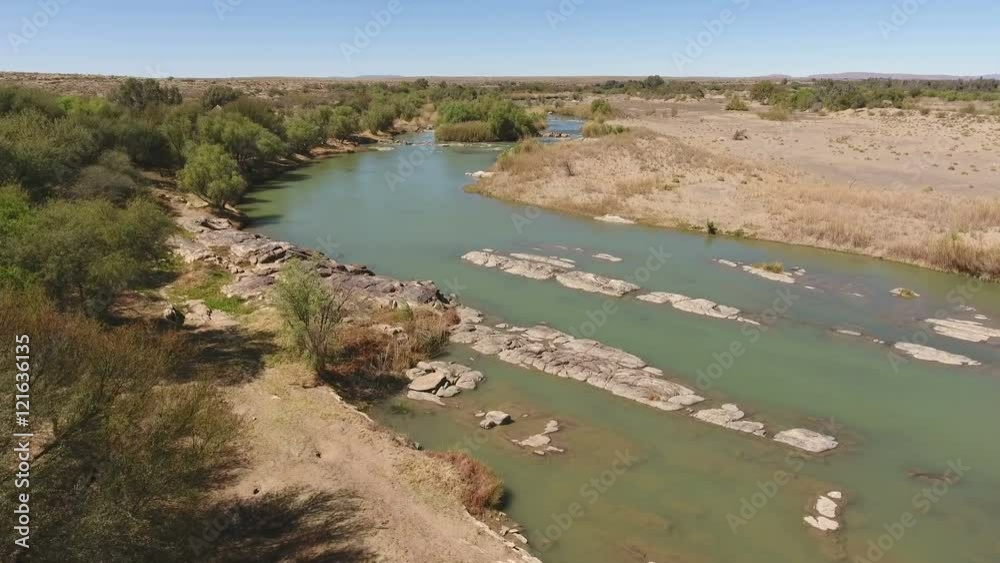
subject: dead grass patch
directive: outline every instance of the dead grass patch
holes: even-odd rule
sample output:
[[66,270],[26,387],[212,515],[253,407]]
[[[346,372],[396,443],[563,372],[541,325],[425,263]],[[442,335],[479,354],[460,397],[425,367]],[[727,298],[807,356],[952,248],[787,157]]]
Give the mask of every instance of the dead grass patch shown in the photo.
[[503,482],[491,468],[463,453],[451,451],[449,452],[431,452],[431,456],[445,461],[452,465],[458,472],[461,483],[461,502],[472,515],[480,516],[489,511],[500,508],[504,494],[504,487]]

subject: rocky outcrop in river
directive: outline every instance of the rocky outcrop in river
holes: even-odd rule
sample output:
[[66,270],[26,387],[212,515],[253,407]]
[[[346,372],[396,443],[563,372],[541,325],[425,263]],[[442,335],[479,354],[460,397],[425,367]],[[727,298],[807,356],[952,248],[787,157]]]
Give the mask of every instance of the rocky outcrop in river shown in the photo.
[[482,267],[498,269],[509,274],[537,280],[548,280],[554,277],[560,284],[573,289],[619,297],[638,290],[639,286],[625,281],[609,278],[596,274],[574,270],[575,262],[561,258],[515,253],[508,256],[497,253],[488,248],[483,250],[470,252],[462,256],[463,260]]
[[653,292],[636,297],[640,300],[658,304],[669,304],[676,309],[690,313],[716,318],[741,322],[757,325],[757,322],[740,316],[740,310],[736,308],[718,304],[707,299],[693,298],[678,294],[663,292]]

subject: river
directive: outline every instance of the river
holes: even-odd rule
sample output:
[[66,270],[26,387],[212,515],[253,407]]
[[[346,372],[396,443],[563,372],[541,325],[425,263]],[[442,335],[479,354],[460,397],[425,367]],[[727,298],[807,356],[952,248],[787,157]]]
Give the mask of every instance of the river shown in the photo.
[[[547,563],[653,562],[804,563],[843,560],[924,563],[994,563],[1000,560],[1000,453],[995,432],[1000,426],[1000,348],[930,334],[919,321],[941,312],[968,319],[967,305],[992,319],[1000,319],[1000,288],[966,278],[873,259],[807,248],[600,222],[496,201],[464,192],[469,172],[488,169],[505,146],[437,147],[430,132],[401,138],[414,144],[330,158],[286,175],[253,192],[243,207],[259,231],[401,279],[427,279],[498,321],[527,326],[542,323],[603,342],[639,356],[710,399],[732,401],[770,428],[801,426],[836,434],[842,445],[830,454],[801,461],[787,447],[621,399],[584,384],[518,368],[456,345],[450,356],[485,373],[488,379],[480,388],[449,400],[447,410],[396,398],[372,414],[431,449],[465,448],[498,471],[510,491],[506,511],[523,525],[531,544]],[[617,300],[611,314],[602,315],[607,298],[474,266],[460,260],[464,253],[485,248],[565,256],[576,260],[580,269],[623,279],[639,279],[644,290],[680,293],[738,307],[751,315],[768,315],[776,303],[791,303],[751,338],[739,323],[701,317],[629,298]],[[841,533],[826,535],[807,528],[801,520],[819,493],[842,490],[848,500]],[[958,368],[896,357],[874,340],[920,342],[979,360],[984,366]],[[714,262],[721,258],[749,263],[777,260],[808,272],[793,285],[778,284]],[[540,457],[509,442],[539,432],[549,418],[559,420],[563,430],[551,437],[567,453]],[[480,434],[473,412],[498,409],[513,414],[515,423]],[[958,463],[969,468],[951,485],[911,476],[912,472],[941,473]],[[922,297],[906,301],[889,294],[896,287],[912,288]],[[553,119],[553,130],[577,132],[580,123]],[[833,328],[857,329],[866,339],[836,334]],[[725,353],[737,341],[745,352],[730,361]],[[599,252],[621,257],[617,264],[591,258]],[[896,526],[909,511],[912,526]]]

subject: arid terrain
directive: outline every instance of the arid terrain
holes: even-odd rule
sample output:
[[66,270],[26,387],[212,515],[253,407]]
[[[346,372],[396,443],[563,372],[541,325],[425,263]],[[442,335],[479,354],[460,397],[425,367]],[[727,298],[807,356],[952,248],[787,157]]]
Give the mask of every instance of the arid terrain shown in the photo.
[[502,164],[496,175],[469,189],[494,197],[595,216],[611,214],[650,225],[717,231],[726,234],[850,251],[944,269],[1000,275],[996,246],[1000,239],[1000,159],[1000,116],[960,113],[957,105],[929,100],[925,110],[861,109],[827,114],[796,112],[788,122],[762,119],[757,114],[767,109],[756,105],[749,111],[724,111],[725,98],[675,102],[618,97],[611,100],[618,113],[614,122],[633,129],[624,135],[574,141],[521,154]]

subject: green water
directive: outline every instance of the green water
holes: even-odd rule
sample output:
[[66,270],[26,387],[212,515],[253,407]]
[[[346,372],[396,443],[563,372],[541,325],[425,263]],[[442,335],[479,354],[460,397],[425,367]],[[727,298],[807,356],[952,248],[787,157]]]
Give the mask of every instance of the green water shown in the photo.
[[[525,526],[531,543],[548,563],[632,562],[805,563],[868,557],[869,545],[910,511],[917,521],[878,560],[884,562],[997,563],[1000,559],[1000,448],[997,444],[1000,349],[926,334],[918,320],[940,314],[969,318],[957,305],[974,306],[978,312],[1000,320],[1000,290],[961,278],[871,259],[782,245],[724,239],[640,227],[609,225],[465,194],[466,173],[489,168],[502,147],[434,147],[428,134],[394,150],[336,157],[295,172],[253,193],[245,208],[261,233],[325,251],[338,260],[367,264],[378,272],[406,279],[429,279],[497,320],[524,325],[546,323],[632,352],[715,401],[733,401],[771,428],[835,426],[842,446],[829,456],[801,461],[776,444],[628,402],[583,384],[517,368],[458,346],[453,357],[484,372],[489,380],[476,391],[451,399],[447,410],[394,399],[374,415],[430,448],[464,448],[497,469],[511,492],[506,511]],[[580,269],[638,281],[643,288],[705,297],[761,316],[784,296],[793,303],[760,333],[745,332],[741,325],[699,317],[628,298],[614,301],[614,313],[601,317],[606,298],[476,267],[459,260],[462,253],[483,248],[530,252],[535,248],[577,260]],[[983,361],[984,367],[957,369],[913,360],[894,366],[884,345],[831,333],[832,328],[852,328],[889,342],[912,339]],[[850,500],[841,534],[825,537],[806,528],[801,519],[818,492],[842,489]],[[776,260],[808,270],[796,285],[787,287],[713,263],[715,257],[750,262]],[[913,499],[932,483],[909,477],[910,470],[940,473],[959,460],[970,470],[933,503]],[[537,433],[553,417],[563,424],[553,443],[568,452],[541,458],[508,442]],[[472,412],[498,408],[514,414],[515,424],[483,434]],[[733,531],[743,498],[764,505]],[[888,291],[903,285],[923,295],[912,302],[891,297]],[[720,357],[736,341],[746,352],[731,363]],[[619,265],[589,258],[598,251],[625,258]],[[792,480],[776,487],[768,485],[781,470]],[[616,457],[635,458],[626,469]],[[772,495],[753,497],[761,485]],[[670,253],[662,262],[650,257]]]

